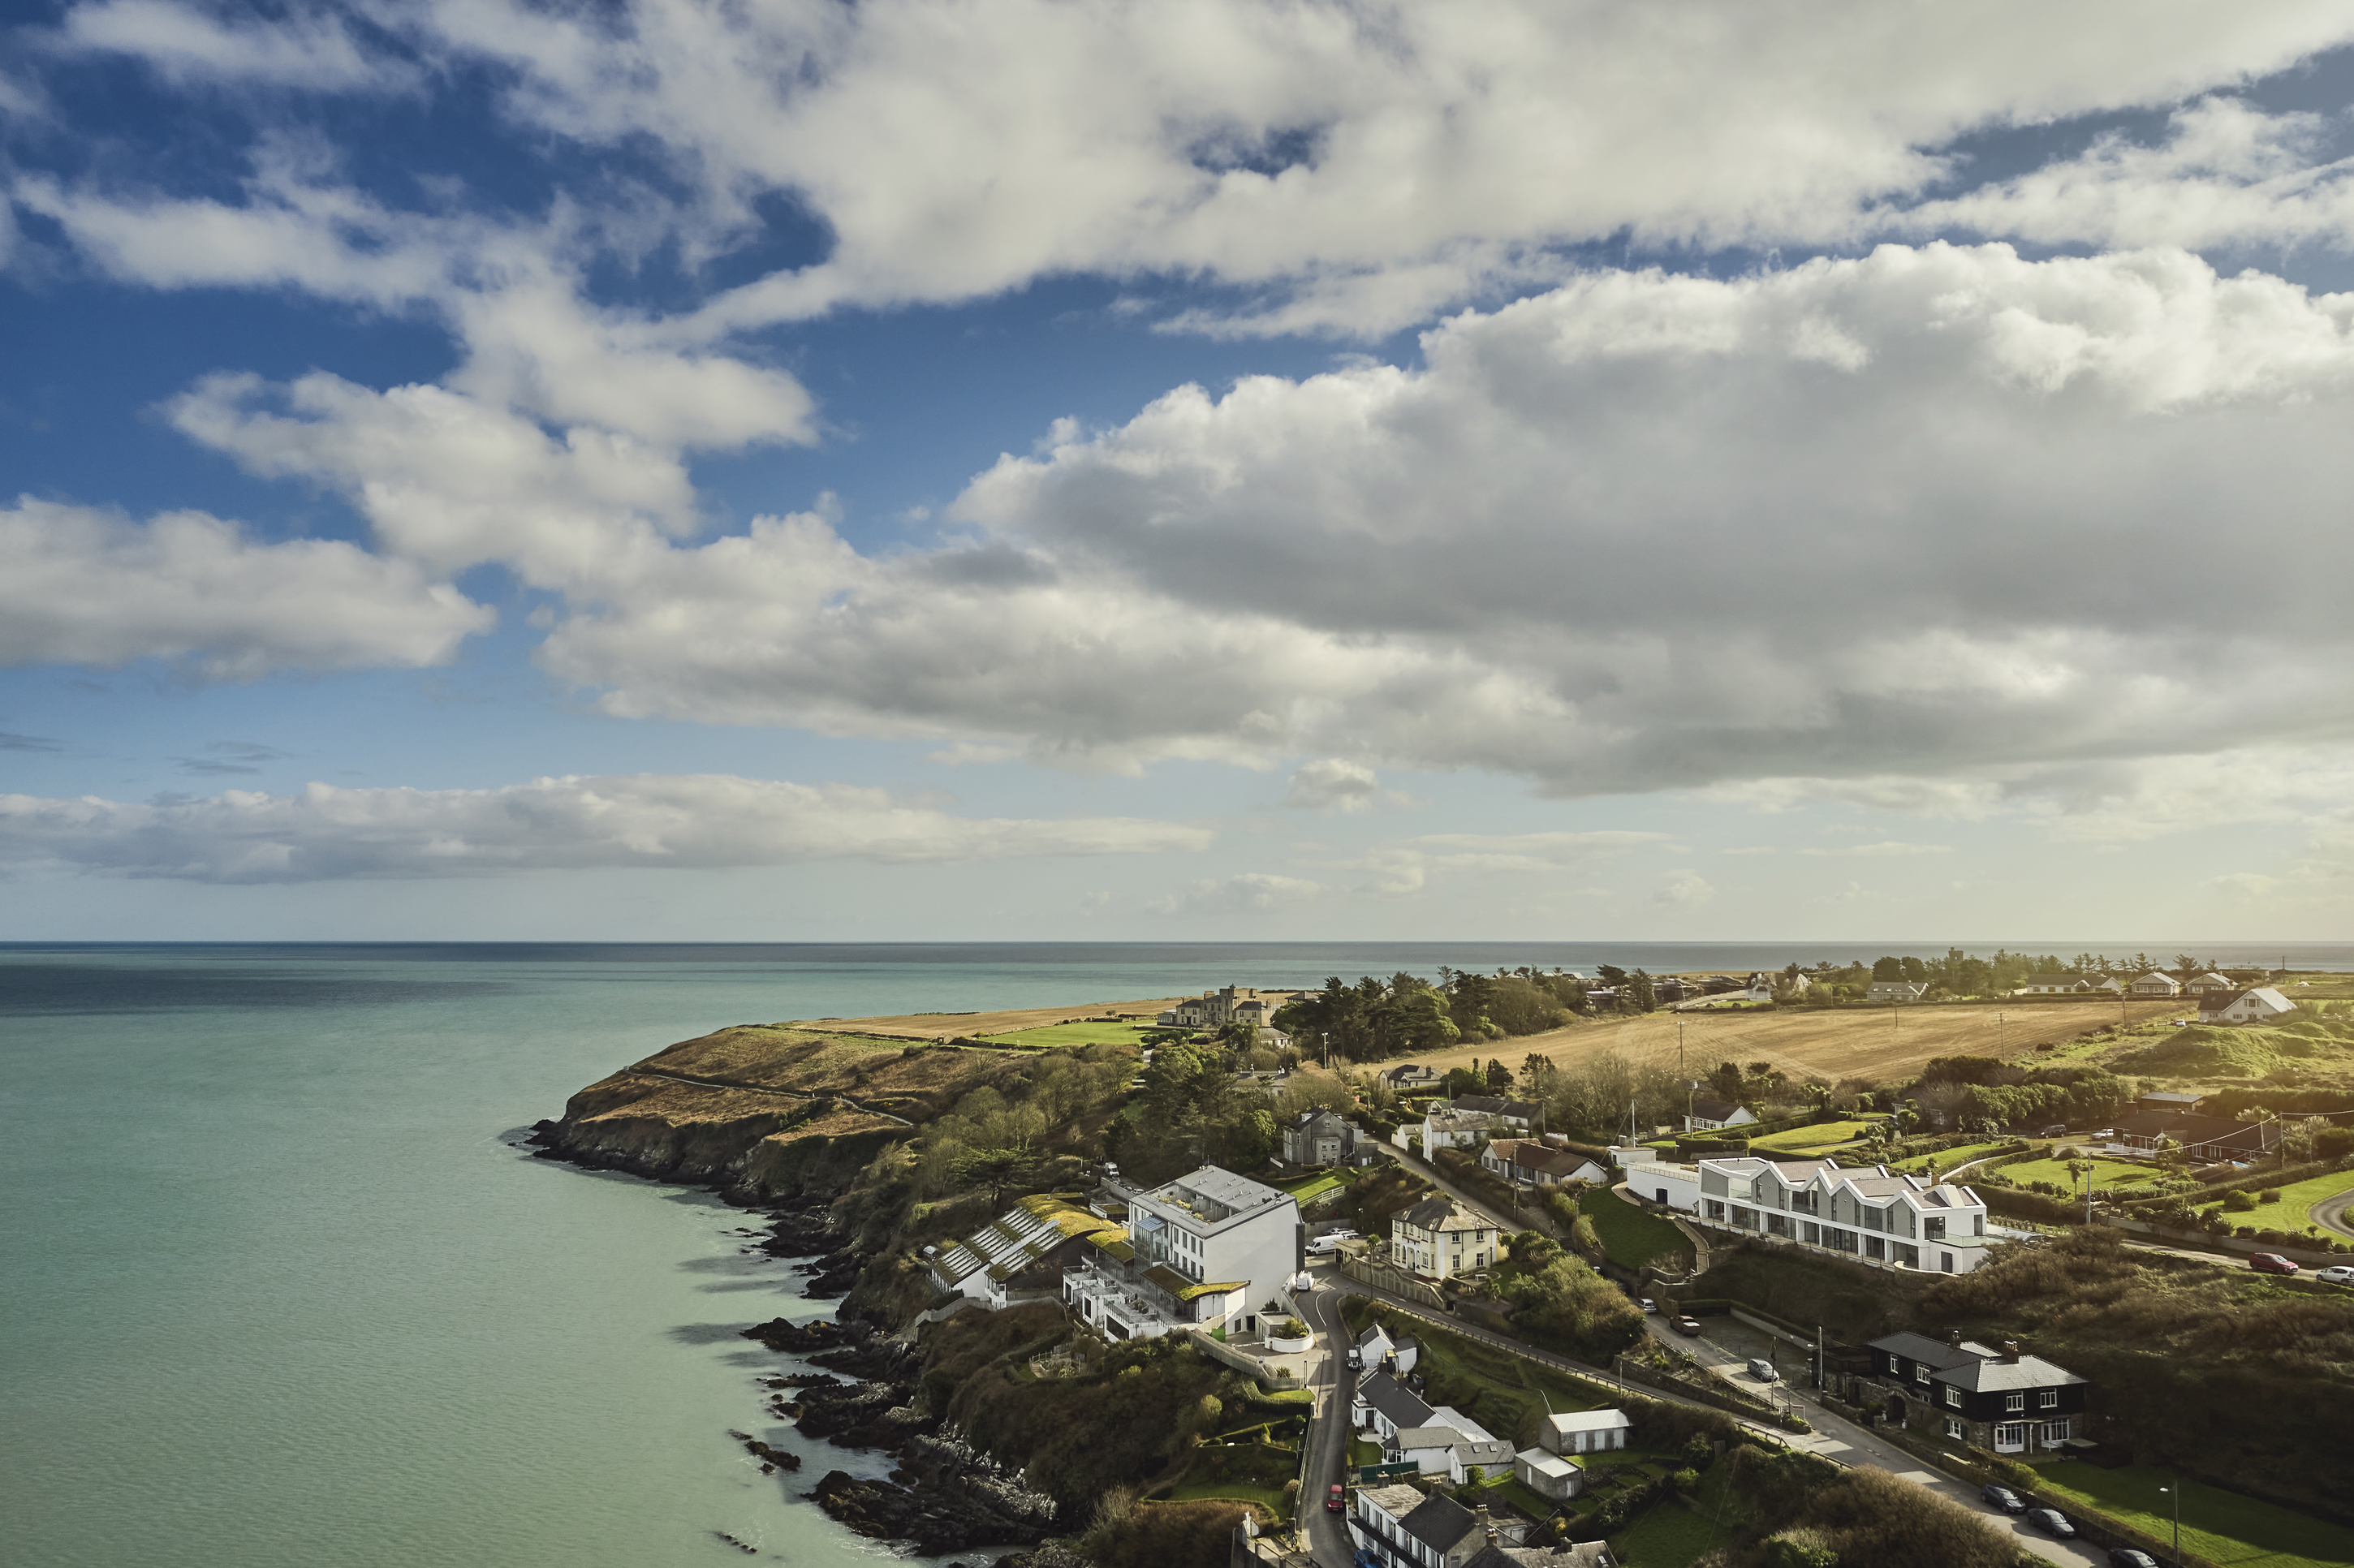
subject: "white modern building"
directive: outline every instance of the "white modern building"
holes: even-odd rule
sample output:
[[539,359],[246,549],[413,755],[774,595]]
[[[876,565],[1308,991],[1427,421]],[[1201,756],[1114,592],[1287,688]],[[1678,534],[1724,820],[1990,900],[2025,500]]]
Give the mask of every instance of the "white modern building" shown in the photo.
[[1151,1189],[1130,1188],[1108,1175],[1091,1212],[1124,1222],[1124,1235],[1090,1237],[1082,1264],[1064,1275],[1064,1297],[1083,1319],[1114,1337],[1150,1337],[1188,1326],[1208,1331],[1250,1328],[1255,1308],[1303,1266],[1304,1228],[1297,1203],[1290,1196],[1215,1166],[1205,1166]]
[[[1977,1267],[1998,1235],[1989,1234],[1986,1205],[1970,1188],[1890,1171],[1885,1166],[1843,1168],[1828,1160],[1784,1162],[1745,1157],[1699,1160],[1695,1220],[1792,1243],[1873,1266],[1935,1273],[1966,1273]],[[1655,1179],[1648,1167],[1630,1171],[1630,1184],[1648,1197]]]

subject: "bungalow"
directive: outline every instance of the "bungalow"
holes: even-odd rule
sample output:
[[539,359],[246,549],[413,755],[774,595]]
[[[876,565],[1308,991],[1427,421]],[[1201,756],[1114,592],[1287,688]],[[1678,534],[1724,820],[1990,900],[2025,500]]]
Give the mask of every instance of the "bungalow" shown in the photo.
[[1567,1150],[1525,1140],[1514,1142],[1506,1178],[1515,1182],[1541,1189],[1555,1186],[1566,1181],[1602,1182],[1608,1181],[1608,1172],[1592,1160]]
[[1455,1097],[1450,1105],[1455,1112],[1486,1115],[1519,1132],[1525,1132],[1543,1117],[1542,1107],[1532,1102],[1490,1096],[1466,1095]]
[[1379,1080],[1393,1090],[1401,1093],[1424,1090],[1440,1082],[1444,1075],[1425,1065],[1415,1064],[1405,1064],[1382,1071],[1378,1075]]
[[1485,1267],[1505,1255],[1501,1233],[1493,1221],[1466,1210],[1450,1198],[1438,1195],[1401,1210],[1391,1217],[1390,1262],[1427,1279],[1441,1280],[1468,1270]]
[[2089,981],[2083,976],[2065,973],[2048,973],[2030,976],[2014,991],[2014,994],[2072,994],[2091,989]]
[[2125,985],[2113,975],[2100,974],[2087,977],[2084,989],[2092,992],[2120,996],[2125,993]]
[[2088,1381],[2039,1357],[2022,1354],[2016,1340],[2004,1340],[1998,1350],[1964,1339],[1956,1330],[1942,1341],[1907,1331],[1872,1340],[1872,1395],[1890,1420],[2001,1455],[2060,1447],[2080,1434]]
[[2241,983],[2212,970],[2194,976],[2184,982],[2183,989],[2188,993],[2203,997],[2210,994],[2227,995],[2242,990]]
[[1904,1003],[1919,1002],[1925,998],[1928,988],[1926,984],[1898,980],[1875,980],[1867,987],[1866,1000],[1872,1002]]
[[1623,1411],[1613,1408],[1550,1414],[1539,1433],[1544,1449],[1554,1454],[1584,1454],[1625,1449],[1632,1423]]
[[2140,1095],[2135,1103],[2140,1109],[2175,1112],[2186,1114],[2197,1111],[2204,1102],[2204,1097],[2195,1093],[2151,1091]]
[[1382,1568],[1463,1568],[1490,1544],[1476,1513],[1448,1497],[1436,1493],[1427,1497],[1413,1486],[1396,1483],[1376,1488],[1362,1488],[1356,1494],[1354,1510],[1348,1516],[1352,1542],[1361,1556]]
[[2170,998],[2181,995],[2183,989],[2182,983],[2170,975],[2159,970],[2151,970],[2135,979],[2126,988],[2127,994],[2140,998]]
[[1653,979],[1653,992],[1655,1001],[1663,1003],[1674,1003],[1682,1001],[1694,993],[1695,989],[1678,977],[1663,976]]
[[2279,1144],[2283,1131],[2278,1121],[2242,1122],[2225,1118],[2154,1110],[2136,1114],[2120,1121],[2115,1130],[2119,1143],[2127,1150],[2154,1151],[2169,1142],[2200,1162],[2244,1161],[2271,1151]]
[[1441,1111],[1435,1108],[1426,1112],[1423,1127],[1423,1147],[1426,1158],[1441,1148],[1472,1148],[1513,1130],[1509,1125],[1493,1117],[1479,1112]]
[[1511,1465],[1513,1452],[1510,1445],[1495,1439],[1479,1425],[1450,1407],[1435,1407],[1426,1425],[1400,1429],[1389,1439],[1384,1453],[1387,1463],[1415,1462],[1422,1475],[1445,1475],[1455,1484],[1463,1484],[1475,1466],[1486,1475],[1500,1476]]
[[1712,1130],[1755,1123],[1759,1119],[1749,1108],[1729,1100],[1703,1095],[1691,1098],[1684,1128],[1685,1132]]
[[2207,995],[2200,1000],[2200,1022],[2204,1024],[2242,1024],[2264,1022],[2296,1012],[2296,1005],[2275,988],[2263,986],[2232,993]]
[[1539,1447],[1519,1451],[1514,1457],[1514,1477],[1522,1485],[1541,1498],[1557,1501],[1576,1498],[1583,1490],[1585,1478],[1583,1467],[1575,1461]]

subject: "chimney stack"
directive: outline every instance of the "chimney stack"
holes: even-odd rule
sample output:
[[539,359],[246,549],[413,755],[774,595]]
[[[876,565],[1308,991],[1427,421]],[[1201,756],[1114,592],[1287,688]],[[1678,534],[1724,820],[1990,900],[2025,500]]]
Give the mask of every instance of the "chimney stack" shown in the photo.
[[2000,1361],[2005,1364],[2016,1365],[2020,1360],[2020,1345],[2016,1340],[2004,1340],[2001,1345]]
[[1478,1523],[1486,1542],[1492,1546],[1499,1542],[1499,1532],[1491,1519],[1489,1505],[1483,1502],[1477,1507]]
[[1948,1342],[1949,1348],[1959,1350],[1961,1344],[1962,1337],[1961,1331],[1957,1329],[1949,1330]]

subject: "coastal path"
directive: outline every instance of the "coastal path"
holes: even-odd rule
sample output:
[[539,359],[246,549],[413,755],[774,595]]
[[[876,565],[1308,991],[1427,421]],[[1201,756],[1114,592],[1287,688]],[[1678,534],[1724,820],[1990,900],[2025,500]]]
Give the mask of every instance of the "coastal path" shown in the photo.
[[750,1085],[726,1079],[633,1066],[620,1069],[619,1075],[654,1079],[695,1087],[721,1089],[739,1093],[764,1095],[802,1101],[824,1099],[907,1128],[917,1125],[904,1118],[864,1106],[845,1096],[833,1092],[815,1093]]
[[[1336,1272],[1320,1281],[1311,1299],[1310,1326],[1327,1337],[1331,1399],[1320,1393],[1317,1452],[1311,1476],[1318,1489],[1343,1477],[1351,1393],[1344,1357],[1352,1340],[1340,1312],[1340,1300],[1350,1294],[1367,1297],[1432,1325],[1524,1360],[1562,1370],[1636,1396],[1699,1405],[1669,1391],[1632,1383],[1594,1366],[1526,1344],[1469,1323],[1437,1313]],[[1803,1391],[1796,1391],[1814,1432],[1803,1436],[1734,1416],[1744,1427],[1773,1443],[1808,1451],[1843,1465],[1870,1466],[1927,1488],[2020,1540],[2022,1550],[2063,1568],[2103,1568],[2105,1558],[2079,1544],[2052,1541],[2027,1531],[2023,1522],[1980,1501],[1975,1488],[1928,1469],[1921,1460],[1824,1409]],[[1350,1568],[1352,1552],[1337,1517],[1324,1514],[1318,1499],[1309,1533],[1318,1562],[1325,1568]],[[1735,1359],[1720,1348],[1678,1337],[1668,1342],[1713,1360],[1713,1365]],[[1645,1320],[1651,1333],[1665,1336],[1665,1320],[1652,1316]]]

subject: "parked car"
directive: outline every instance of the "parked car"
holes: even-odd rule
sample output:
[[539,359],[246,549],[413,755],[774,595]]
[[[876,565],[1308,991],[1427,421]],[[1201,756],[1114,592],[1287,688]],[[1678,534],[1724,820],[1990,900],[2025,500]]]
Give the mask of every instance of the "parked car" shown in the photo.
[[1981,1489],[1982,1500],[2009,1514],[2024,1513],[2027,1506],[2023,1499],[2010,1489],[1996,1484],[1988,1484]]
[[1701,1332],[1701,1325],[1697,1319],[1689,1316],[1679,1316],[1673,1321],[1673,1326],[1677,1331],[1684,1335],[1697,1337]]
[[1769,1361],[1760,1358],[1752,1358],[1747,1362],[1747,1369],[1751,1375],[1758,1381],[1770,1383],[1779,1381],[1778,1372]]
[[2073,1525],[2060,1512],[2052,1509],[2040,1508],[2029,1510],[2025,1515],[2027,1521],[2039,1530],[2057,1539],[2073,1539],[2078,1534]]
[[1363,1370],[1362,1352],[1357,1347],[1352,1346],[1348,1351],[1346,1356],[1346,1367],[1352,1371]]
[[2319,1270],[2314,1277],[2319,1282],[2344,1285],[2354,1285],[2354,1266],[2331,1266]]
[[2058,1138],[2066,1136],[2068,1129],[2064,1124],[2053,1124],[2043,1128],[2038,1135],[2044,1138]]
[[1341,1512],[1345,1510],[1345,1489],[1343,1484],[1334,1483],[1329,1489],[1325,1505],[1328,1511]]
[[2115,1548],[2109,1551],[2108,1559],[2112,1568],[2160,1568],[2158,1561],[2148,1553],[2131,1548]]
[[1658,1311],[1656,1301],[1652,1298],[1646,1298],[1638,1299],[1638,1305],[1640,1310],[1646,1315],[1656,1315]]
[[2293,1276],[2299,1272],[2300,1265],[2279,1255],[2271,1253],[2256,1253],[2250,1255],[2248,1266],[2253,1271],[2281,1276]]

